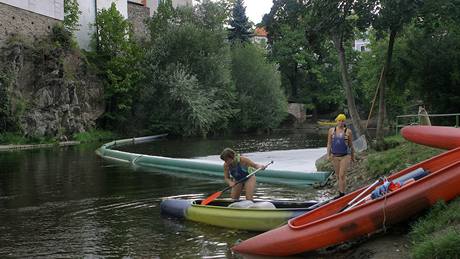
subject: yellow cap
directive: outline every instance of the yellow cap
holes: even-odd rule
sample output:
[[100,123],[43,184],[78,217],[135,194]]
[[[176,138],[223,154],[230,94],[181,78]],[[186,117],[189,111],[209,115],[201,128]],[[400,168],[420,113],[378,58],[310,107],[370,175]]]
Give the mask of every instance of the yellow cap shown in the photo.
[[339,114],[335,119],[335,121],[345,121],[346,120],[346,116],[343,114]]

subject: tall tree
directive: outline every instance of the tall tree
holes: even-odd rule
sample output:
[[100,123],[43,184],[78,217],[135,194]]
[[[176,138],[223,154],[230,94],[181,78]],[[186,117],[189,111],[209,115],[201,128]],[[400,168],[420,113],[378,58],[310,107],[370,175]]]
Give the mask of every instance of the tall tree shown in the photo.
[[250,30],[251,26],[249,23],[248,17],[246,15],[246,9],[244,5],[244,0],[236,0],[233,7],[232,14],[230,21],[229,36],[229,40],[232,42],[249,42],[251,34]]
[[64,19],[63,24],[64,26],[67,30],[72,32],[76,30],[79,25],[78,23],[81,12],[79,9],[79,4],[77,0],[64,0]]
[[374,7],[373,2],[365,0],[335,0],[331,1],[311,0],[306,3],[308,14],[308,20],[306,28],[308,35],[317,35],[326,34],[333,42],[338,55],[339,64],[341,72],[341,77],[346,96],[349,112],[356,132],[358,136],[364,134],[365,130],[360,123],[360,117],[355,103],[352,83],[349,72],[349,66],[347,62],[344,44],[354,39],[354,31],[357,29],[362,31],[368,28],[371,22],[371,18],[370,14]]
[[287,115],[287,100],[281,88],[281,84],[280,77],[275,65],[266,60],[264,50],[252,44],[235,44],[232,50],[232,75],[236,86],[239,112],[236,115],[235,120],[236,122],[234,126],[238,130],[276,128]]
[[377,30],[378,35],[388,34],[388,41],[387,52],[383,67],[378,84],[379,96],[379,107],[377,123],[377,131],[376,135],[377,143],[377,148],[383,147],[384,143],[384,137],[385,107],[385,100],[388,77],[392,61],[394,46],[397,34],[401,32],[405,24],[411,21],[415,14],[417,9],[421,4],[421,0],[380,0],[376,6],[377,10],[377,16],[372,26]]
[[183,8],[173,9],[170,0],[162,3],[150,22],[151,38],[146,47],[146,56],[144,62],[144,74],[146,78],[143,83],[143,94],[140,98],[138,110],[142,120],[147,122],[149,130],[167,132],[179,135],[204,135],[226,129],[230,119],[234,114],[235,90],[231,80],[231,60],[229,44],[225,42],[228,34],[223,25],[226,15],[224,7],[219,3],[207,2],[191,8]]
[[319,112],[327,113],[335,110],[343,103],[343,99],[340,94],[331,95],[330,93],[341,93],[339,77],[335,66],[330,65],[336,63],[336,59],[334,49],[330,42],[323,37],[307,37],[304,24],[306,19],[306,6],[297,0],[275,0],[270,12],[263,17],[263,24],[268,32],[269,46],[269,58],[278,64],[278,69],[281,73],[282,85],[290,102],[295,102],[304,103],[309,112],[312,112],[314,117]]
[[140,70],[138,66],[140,58],[140,50],[134,41],[130,24],[118,11],[114,2],[110,8],[98,11],[95,23],[96,31],[92,38],[92,42],[94,51],[90,53],[90,59],[97,67],[100,71],[100,75],[104,81],[104,85],[106,110],[102,118],[103,127],[121,130],[126,130],[126,122],[131,115],[133,101],[137,90],[137,84],[141,76]]

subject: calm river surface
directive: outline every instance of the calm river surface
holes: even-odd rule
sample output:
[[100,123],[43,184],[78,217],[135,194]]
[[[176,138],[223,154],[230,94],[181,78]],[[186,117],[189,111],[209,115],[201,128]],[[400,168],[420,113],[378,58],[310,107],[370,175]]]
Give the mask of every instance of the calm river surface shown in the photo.
[[[225,187],[223,179],[202,179],[157,173],[135,172],[128,168],[112,165],[97,157],[94,152],[99,145],[94,144],[71,147],[8,152],[0,153],[0,257],[28,258],[125,257],[140,258],[238,258],[229,249],[236,242],[253,236],[257,233],[212,227],[203,224],[168,218],[161,215],[159,206],[162,198],[179,195],[192,198],[204,197]],[[123,150],[139,153],[176,157],[214,159],[224,147],[231,147],[254,158],[261,164],[274,159],[276,164],[289,165],[291,169],[303,170],[306,165],[325,153],[325,137],[314,135],[240,137],[236,139],[182,140],[167,140],[146,144],[124,147]],[[310,188],[298,188],[258,183],[256,197],[274,199],[315,199],[321,195],[320,191]]]

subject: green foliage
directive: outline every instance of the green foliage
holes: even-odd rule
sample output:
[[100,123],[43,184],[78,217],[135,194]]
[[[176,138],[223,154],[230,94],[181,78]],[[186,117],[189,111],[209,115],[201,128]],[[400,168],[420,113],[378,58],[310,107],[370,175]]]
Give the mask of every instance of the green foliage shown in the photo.
[[439,202],[433,206],[427,215],[417,221],[413,226],[409,236],[412,242],[411,255],[414,258],[457,258],[460,253],[460,247],[458,245],[460,241],[460,199],[456,199],[447,205],[443,202]]
[[73,139],[82,143],[97,142],[109,140],[116,139],[117,137],[113,132],[100,130],[91,130],[85,132],[77,133],[73,135]]
[[64,0],[64,20],[63,24],[65,29],[71,32],[75,31],[79,25],[78,23],[81,12],[79,9],[79,5],[78,0]]
[[205,135],[210,132],[226,129],[229,119],[233,116],[234,88],[231,82],[229,46],[225,42],[226,35],[222,25],[225,18],[225,11],[219,4],[211,2],[197,6],[195,10],[189,8],[173,9],[169,0],[160,4],[158,11],[150,20],[151,40],[146,47],[146,55],[143,67],[145,78],[137,114],[141,115],[141,120],[148,121],[150,129],[154,131],[167,131],[172,134],[185,135]]
[[281,88],[281,84],[280,77],[275,65],[266,61],[263,50],[250,44],[244,44],[242,45],[235,45],[232,50],[232,73],[234,81],[236,85],[239,111],[235,118],[236,124],[236,129],[244,130],[262,128],[272,128],[277,127],[287,114],[287,100]]
[[0,144],[14,144],[18,145],[29,144],[48,144],[57,143],[57,139],[50,137],[27,137],[19,133],[11,132],[0,133]]
[[[371,30],[367,38],[372,42],[368,46],[370,52],[359,52],[356,64],[357,93],[360,96],[359,103],[366,111],[370,111],[372,102],[376,92],[378,82],[384,63],[388,41],[386,37],[380,40],[376,40],[375,31]],[[386,113],[389,118],[394,118],[398,115],[405,114],[412,111],[409,109],[415,105],[417,100],[413,95],[413,91],[408,87],[407,82],[400,80],[398,71],[401,71],[403,65],[400,62],[402,47],[401,41],[396,42],[394,51],[395,55],[389,75],[392,79],[388,81],[388,86],[385,93],[386,97]],[[375,103],[372,116],[376,117],[378,103]]]
[[0,132],[2,132],[10,130],[11,126],[11,121],[10,100],[8,92],[9,80],[7,73],[0,70]]
[[228,37],[231,42],[249,42],[251,34],[250,30],[251,26],[247,17],[244,5],[244,0],[236,0],[233,7],[232,14],[229,25],[230,25],[229,31],[229,35]]
[[76,44],[72,37],[72,32],[64,28],[64,26],[60,24],[57,24],[52,27],[51,40],[59,45],[57,46],[61,47],[66,50],[69,50],[73,48],[76,48]]
[[134,41],[130,24],[118,11],[113,2],[109,9],[98,11],[95,24],[96,31],[91,40],[95,50],[89,54],[89,59],[100,71],[100,75],[104,81],[104,85],[106,108],[106,112],[103,116],[102,121],[104,127],[125,130],[127,125],[125,124],[131,115],[132,109],[133,101],[138,92],[138,82],[141,78],[139,63],[141,56],[141,51],[138,45]]
[[279,0],[275,1],[270,13],[264,16],[263,22],[268,32],[270,47],[269,58],[279,64],[279,70],[281,74],[282,86],[287,95],[289,100],[294,102],[305,103],[313,113],[334,111],[344,102],[343,91],[340,85],[339,76],[337,68],[334,64],[337,62],[331,42],[323,39],[324,37],[318,34],[305,35],[305,29],[307,25],[306,6],[295,0]]
[[393,137],[388,140],[386,139],[389,143],[393,143],[397,147],[382,151],[374,151],[369,154],[367,162],[367,166],[368,175],[373,178],[377,178],[379,176],[386,176],[394,172],[396,172],[422,161],[441,153],[441,150],[423,146],[405,141],[401,143],[401,139],[398,137]]
[[430,113],[457,113],[460,102],[460,89],[458,86],[460,82],[460,64],[458,61],[460,57],[460,22],[458,18],[460,15],[460,8],[456,6],[448,10],[444,9],[452,5],[452,1],[426,1],[424,7],[419,14],[420,18],[405,30],[404,39],[400,47],[400,57],[395,60],[396,62],[394,71],[396,80],[396,84],[402,85],[411,91],[414,99],[422,100]]

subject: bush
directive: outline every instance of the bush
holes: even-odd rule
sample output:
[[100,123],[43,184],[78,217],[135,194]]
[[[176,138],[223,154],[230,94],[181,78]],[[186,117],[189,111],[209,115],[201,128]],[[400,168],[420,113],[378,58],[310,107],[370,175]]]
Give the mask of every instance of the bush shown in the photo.
[[58,24],[54,26],[53,26],[52,30],[51,39],[54,42],[59,44],[59,46],[66,50],[69,50],[73,48],[76,44],[73,40],[72,36],[72,32],[66,29],[65,29],[63,25]]
[[95,130],[91,130],[85,132],[77,133],[73,135],[73,139],[82,143],[97,142],[102,141],[115,139],[116,135],[109,131]]

